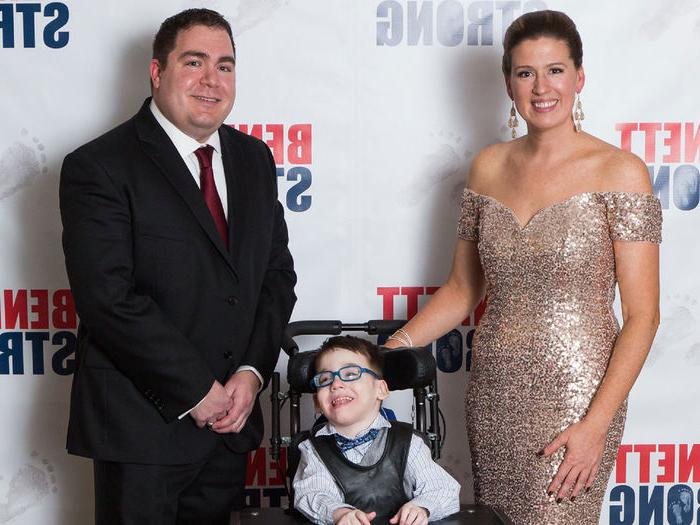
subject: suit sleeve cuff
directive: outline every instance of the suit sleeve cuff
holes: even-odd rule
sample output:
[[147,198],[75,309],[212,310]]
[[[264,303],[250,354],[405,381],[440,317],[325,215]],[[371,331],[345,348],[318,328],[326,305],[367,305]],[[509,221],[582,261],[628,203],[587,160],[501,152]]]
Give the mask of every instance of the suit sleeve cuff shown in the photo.
[[254,367],[249,365],[243,365],[238,367],[235,373],[237,373],[241,371],[249,371],[255,374],[259,381],[259,384],[257,392],[259,393],[262,389],[264,382],[262,377],[258,370]]
[[190,412],[196,408],[203,402],[205,398],[202,398],[197,404],[185,412],[178,416],[178,420],[180,420],[187,416]]

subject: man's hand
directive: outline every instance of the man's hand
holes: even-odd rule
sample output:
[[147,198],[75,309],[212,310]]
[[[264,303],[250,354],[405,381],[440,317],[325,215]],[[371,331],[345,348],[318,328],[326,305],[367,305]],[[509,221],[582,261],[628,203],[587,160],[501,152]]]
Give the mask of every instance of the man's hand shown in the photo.
[[405,525],[427,525],[428,521],[428,512],[425,508],[414,505],[410,502],[406,502],[399,510],[388,522],[392,524]]
[[233,374],[226,383],[224,387],[226,392],[232,401],[232,405],[226,416],[214,423],[211,429],[219,433],[238,433],[244,426],[252,410],[260,384],[258,377],[252,372],[247,370],[243,370]]
[[193,409],[188,414],[195,420],[197,427],[202,428],[209,423],[212,423],[224,417],[230,409],[232,405],[231,399],[224,388],[218,381],[215,380],[210,390],[203,400]]
[[369,525],[376,515],[376,512],[372,512],[366,513],[358,509],[343,507],[345,508],[336,509],[333,513],[333,519],[336,525]]

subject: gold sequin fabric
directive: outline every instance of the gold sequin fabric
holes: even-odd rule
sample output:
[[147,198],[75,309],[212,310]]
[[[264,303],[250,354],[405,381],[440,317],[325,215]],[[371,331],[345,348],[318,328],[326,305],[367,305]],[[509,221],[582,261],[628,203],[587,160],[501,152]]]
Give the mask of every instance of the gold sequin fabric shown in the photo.
[[461,239],[476,241],[486,282],[487,307],[475,334],[470,378],[466,396],[467,431],[470,444],[477,502],[502,508],[516,525],[597,525],[606,487],[623,433],[627,403],[620,408],[610,428],[600,469],[592,489],[572,502],[566,499],[559,504],[545,492],[563,457],[563,449],[549,459],[536,455],[562,431],[583,417],[605,373],[619,329],[612,307],[616,284],[613,240],[661,243],[661,210],[659,202],[652,194],[617,192],[581,193],[537,212],[524,227],[511,210],[496,200],[465,189],[457,234]]

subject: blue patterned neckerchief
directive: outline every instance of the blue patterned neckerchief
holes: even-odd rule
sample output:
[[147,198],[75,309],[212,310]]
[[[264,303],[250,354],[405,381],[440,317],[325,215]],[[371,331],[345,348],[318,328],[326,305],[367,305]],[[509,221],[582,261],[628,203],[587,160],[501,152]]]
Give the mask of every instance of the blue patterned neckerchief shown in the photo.
[[373,428],[364,434],[356,438],[352,439],[347,438],[339,434],[334,434],[337,445],[341,452],[347,451],[367,442],[374,440],[378,434],[380,429],[376,428]]

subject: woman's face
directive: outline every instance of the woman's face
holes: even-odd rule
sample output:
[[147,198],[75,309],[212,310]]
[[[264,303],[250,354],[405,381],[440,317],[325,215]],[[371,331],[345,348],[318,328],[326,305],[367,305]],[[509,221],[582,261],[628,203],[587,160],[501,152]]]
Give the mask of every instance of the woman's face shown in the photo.
[[573,129],[572,118],[572,109],[576,95],[583,87],[585,80],[583,68],[576,69],[565,41],[548,37],[524,40],[512,49],[512,67],[510,76],[506,78],[506,85],[509,95],[514,101],[518,111],[527,123],[529,130],[544,130],[567,126]]

